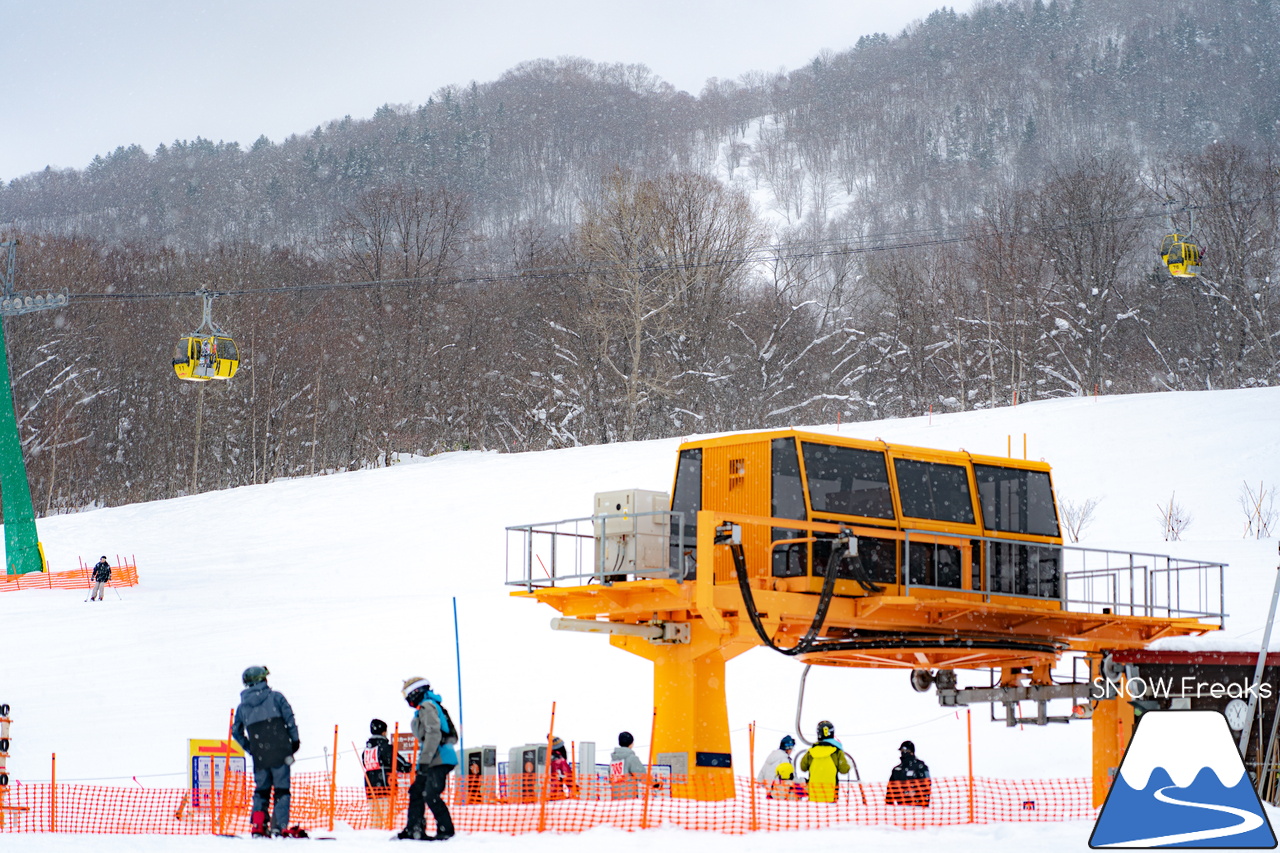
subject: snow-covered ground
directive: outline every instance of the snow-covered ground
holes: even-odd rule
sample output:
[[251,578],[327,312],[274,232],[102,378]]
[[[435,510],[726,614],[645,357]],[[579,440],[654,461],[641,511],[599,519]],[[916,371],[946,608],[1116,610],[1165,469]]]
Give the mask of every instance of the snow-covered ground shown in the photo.
[[[603,637],[552,632],[550,609],[506,595],[505,526],[590,515],[594,491],[633,487],[670,490],[678,439],[523,454],[454,453],[379,470],[297,480],[44,519],[39,531],[54,571],[106,554],[136,555],[142,584],[87,604],[83,590],[0,593],[5,650],[0,657],[0,701],[12,705],[11,774],[20,781],[48,780],[51,752],[58,755],[58,779],[160,787],[183,786],[186,739],[224,737],[245,666],[264,663],[297,712],[303,745],[299,770],[319,770],[340,726],[339,785],[360,784],[351,743],[363,744],[370,717],[408,723],[399,683],[411,674],[428,676],[459,718],[467,744],[512,745],[545,738],[554,701],[558,735],[610,747],[620,729],[635,732],[639,754],[646,755],[652,697],[649,664],[610,647]],[[1086,544],[1227,562],[1227,631],[1205,644],[1257,647],[1277,566],[1276,540],[1243,539],[1242,483],[1280,485],[1280,388],[1059,400],[989,411],[843,425],[841,434],[994,455],[1023,454],[1050,461],[1061,500],[1099,502]],[[966,764],[965,720],[910,689],[905,672],[815,669],[809,679],[803,727],[830,718],[866,777],[885,778],[902,739],[911,738],[936,776],[963,775]],[[980,776],[1088,776],[1091,732],[1086,724],[1010,730],[974,711],[974,768]],[[760,648],[727,665],[735,766],[746,772],[748,723],[759,724],[758,759],[793,723],[800,664]],[[884,829],[826,830],[787,840],[819,850],[860,845],[882,850],[936,843],[961,851],[1011,843],[1043,849],[1084,849],[1089,825],[964,827],[913,832]],[[669,830],[634,835],[604,829],[575,838],[479,836],[458,839],[454,846],[629,850],[661,844],[741,851],[776,849],[777,838],[692,835]],[[197,850],[226,841],[199,838],[5,836],[5,850]],[[1181,542],[1163,542],[1159,508],[1173,497],[1192,520]],[[455,662],[453,599],[459,616],[462,697]],[[354,833],[341,846],[381,842],[386,833]]]

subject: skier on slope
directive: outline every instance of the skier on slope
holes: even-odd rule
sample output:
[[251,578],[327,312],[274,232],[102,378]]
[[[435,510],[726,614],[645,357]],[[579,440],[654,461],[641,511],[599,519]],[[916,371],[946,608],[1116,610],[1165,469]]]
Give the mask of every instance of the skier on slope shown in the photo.
[[[420,746],[414,780],[410,787],[406,827],[397,835],[397,839],[430,840],[447,840],[455,834],[450,812],[442,797],[448,776],[458,763],[457,752],[453,745],[459,741],[457,733],[439,695],[431,692],[429,680],[419,677],[404,680],[402,695],[415,712],[412,722],[412,731]],[[425,829],[425,809],[430,808],[437,827],[435,836],[427,835]]]
[[[283,695],[271,689],[267,683],[269,672],[264,666],[250,666],[242,673],[243,691],[233,721],[232,736],[253,758],[255,787],[252,802],[251,831],[254,836],[270,836],[307,837],[301,827],[289,827],[291,765],[300,744],[295,718],[290,705]],[[274,793],[274,805],[268,826],[267,809]]]
[[808,794],[810,802],[835,802],[838,798],[837,773],[850,773],[850,765],[841,745],[834,737],[834,725],[829,721],[823,720],[817,726],[818,740],[807,750],[801,760],[800,769],[808,774]]
[[103,601],[104,588],[106,584],[110,579],[112,571],[106,555],[103,555],[98,563],[93,567],[92,574],[92,580],[94,585],[90,594],[90,600]]

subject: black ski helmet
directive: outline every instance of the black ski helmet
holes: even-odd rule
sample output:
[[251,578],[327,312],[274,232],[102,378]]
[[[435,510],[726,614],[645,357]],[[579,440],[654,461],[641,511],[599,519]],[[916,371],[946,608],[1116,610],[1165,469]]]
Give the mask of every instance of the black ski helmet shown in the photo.
[[794,748],[795,744],[795,739],[789,735],[785,735],[780,742],[780,748],[784,750],[789,750]]
[[905,740],[899,747],[900,751],[904,750],[909,751],[913,754],[915,753],[915,747],[913,742],[909,740]]
[[624,731],[618,735],[618,744],[622,747],[630,747],[634,742],[634,737],[630,732]]
[[387,726],[386,722],[375,718],[370,722],[370,733],[376,736],[385,734],[387,730]]
[[242,675],[242,683],[247,686],[261,682],[265,682],[269,674],[269,670],[264,666],[259,666],[255,665],[245,669]]
[[817,728],[817,735],[820,740],[828,739],[833,737],[835,733],[834,725],[830,721],[824,720],[818,723]]

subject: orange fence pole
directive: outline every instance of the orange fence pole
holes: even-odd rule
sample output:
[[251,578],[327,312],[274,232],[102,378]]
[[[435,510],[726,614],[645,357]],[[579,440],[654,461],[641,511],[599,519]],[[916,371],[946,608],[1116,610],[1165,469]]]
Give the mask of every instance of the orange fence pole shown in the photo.
[[[232,735],[234,724],[235,709],[231,709],[229,716],[229,721],[226,750],[224,757],[224,774],[221,789],[221,807],[211,804],[211,817],[216,812],[218,816],[215,831],[219,835],[226,834],[226,821],[228,805],[227,788],[230,772],[230,760],[232,752]],[[215,776],[213,763],[215,759],[211,755],[210,794],[212,799],[213,793],[212,789]],[[215,823],[211,818],[211,828],[215,827]]]
[[549,797],[552,757],[552,746],[554,739],[554,731],[556,707],[556,702],[553,701],[547,743],[546,761],[544,767],[543,779],[539,792],[540,805],[538,826],[537,830],[540,834],[546,830],[546,808]]
[[332,762],[331,767],[329,793],[329,817],[328,830],[333,831],[335,822],[336,802],[336,765],[338,757],[338,747],[339,727],[335,724]]
[[647,829],[651,789],[652,789],[652,767],[654,760],[654,740],[656,732],[656,706],[653,711],[649,748],[649,756],[645,773],[645,790],[641,824],[641,829]]
[[393,752],[390,781],[390,799],[391,807],[387,810],[386,825],[381,828],[389,830],[393,828],[395,817],[398,812],[398,766],[400,758],[399,749],[399,725],[396,721],[393,731]]
[[973,757],[972,730],[971,708],[968,708],[966,717],[967,723],[968,749],[968,822],[973,824],[975,815],[974,786]]
[[[750,804],[750,828],[753,832],[758,831],[759,827],[757,811],[757,793],[754,778],[750,778],[750,789],[751,793]],[[750,777],[754,777],[754,752],[756,725],[754,721],[749,726],[749,764],[747,770]]]
[[51,753],[51,773],[50,796],[50,832],[56,832],[56,753]]

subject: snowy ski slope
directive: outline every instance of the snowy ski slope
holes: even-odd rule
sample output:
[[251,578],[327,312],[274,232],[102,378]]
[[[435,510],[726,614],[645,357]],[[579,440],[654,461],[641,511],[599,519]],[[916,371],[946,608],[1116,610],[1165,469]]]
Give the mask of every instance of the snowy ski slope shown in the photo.
[[[184,784],[185,739],[223,737],[245,666],[264,663],[297,712],[303,745],[299,770],[319,770],[340,725],[339,784],[359,784],[351,743],[362,744],[370,717],[408,723],[398,686],[409,675],[427,675],[461,719],[466,743],[508,746],[544,738],[554,700],[558,735],[609,747],[621,728],[635,732],[639,754],[647,753],[651,700],[649,664],[609,647],[606,638],[551,632],[549,608],[509,598],[504,583],[505,526],[589,515],[594,491],[632,487],[669,490],[679,439],[520,454],[454,453],[376,470],[288,481],[46,519],[38,527],[54,571],[106,554],[136,555],[142,584],[88,604],[82,591],[28,591],[0,594],[5,650],[0,657],[0,701],[13,705],[11,774],[22,781],[48,780],[50,753],[58,753],[58,779],[173,788]],[[1030,456],[1051,462],[1060,499],[1100,501],[1085,543],[1228,562],[1226,631],[1204,645],[1257,647],[1277,563],[1276,540],[1243,540],[1242,482],[1280,486],[1280,388],[1057,400],[997,410],[842,425],[841,434],[986,454],[1021,456],[1024,433]],[[965,720],[910,689],[905,672],[814,670],[805,701],[804,728],[830,718],[867,778],[886,777],[901,739],[910,738],[938,777],[965,773]],[[756,761],[793,725],[800,664],[760,648],[728,664],[728,686],[735,766],[747,773],[747,724],[755,720],[763,734]],[[1083,776],[1089,773],[1089,726],[1008,729],[977,711],[974,723],[976,773],[987,776]],[[1008,843],[1047,849],[1084,849],[1090,826],[967,827],[918,833],[871,829],[819,832],[802,842],[818,850],[859,844],[885,850],[936,841],[964,851]],[[604,830],[571,839],[460,837],[454,846],[628,850],[656,844],[742,851],[775,849],[776,839],[706,837],[667,830],[635,836]],[[5,850],[173,850],[219,843],[214,839],[65,838],[8,835]],[[1174,495],[1193,520],[1182,542],[1163,542],[1158,507]],[[453,598],[460,622],[462,702],[455,665]],[[385,833],[344,836],[342,846],[380,842]]]

